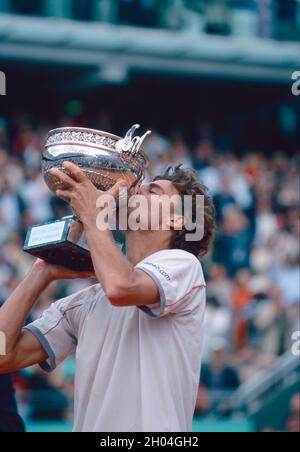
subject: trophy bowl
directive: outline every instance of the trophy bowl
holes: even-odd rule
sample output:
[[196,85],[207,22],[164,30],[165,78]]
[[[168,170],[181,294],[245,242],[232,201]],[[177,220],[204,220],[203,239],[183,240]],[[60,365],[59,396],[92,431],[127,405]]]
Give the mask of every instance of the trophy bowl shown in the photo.
[[[77,165],[90,180],[96,188],[104,192],[110,189],[120,179],[126,181],[128,188],[131,189],[140,185],[144,178],[145,169],[148,165],[148,160],[141,147],[145,139],[151,132],[147,132],[141,137],[133,136],[140,125],[134,125],[123,138],[109,133],[91,129],[69,127],[52,130],[47,136],[42,156],[42,171],[44,179],[50,190],[55,193],[59,189],[63,190],[67,188],[60,180],[51,174],[50,170],[55,167],[68,175],[68,171],[63,167],[63,162],[68,161]],[[83,226],[76,217],[70,216],[59,220],[32,226],[27,233],[24,247],[24,251],[49,263],[66,267],[78,271],[93,271],[93,264],[85,237]],[[122,246],[123,234],[119,231],[112,231],[116,242]]]
[[120,179],[125,180],[129,189],[140,183],[143,179],[145,169],[148,165],[148,160],[145,154],[141,149],[142,143],[146,137],[151,132],[147,132],[143,137],[132,137],[139,126],[135,125],[129,130],[124,138],[104,132],[91,129],[79,128],[61,128],[50,131],[46,139],[45,148],[42,157],[42,171],[44,179],[51,191],[55,192],[59,189],[65,189],[64,184],[51,174],[50,169],[55,168],[67,173],[62,164],[65,161],[69,161],[80,167],[96,188],[102,191],[107,191]]

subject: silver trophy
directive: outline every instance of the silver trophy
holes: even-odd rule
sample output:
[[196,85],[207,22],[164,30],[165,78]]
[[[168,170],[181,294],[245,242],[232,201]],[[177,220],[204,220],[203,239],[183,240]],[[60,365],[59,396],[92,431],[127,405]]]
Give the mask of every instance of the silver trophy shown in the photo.
[[[148,160],[141,148],[144,141],[151,132],[146,132],[142,137],[134,136],[136,131],[140,126],[135,124],[123,138],[97,130],[81,128],[61,128],[50,131],[47,137],[42,157],[42,170],[44,179],[51,191],[55,192],[60,189],[66,189],[61,181],[51,174],[50,169],[57,168],[64,172],[63,162],[70,161],[80,167],[96,188],[102,191],[107,191],[120,179],[125,180],[129,188],[133,188],[142,183]],[[56,221],[32,226],[28,231],[25,242],[24,251],[42,259],[49,263],[64,266],[77,271],[93,271],[93,265],[88,247],[85,239],[83,227],[79,220],[72,215]],[[115,231],[115,240],[119,240],[118,231]]]

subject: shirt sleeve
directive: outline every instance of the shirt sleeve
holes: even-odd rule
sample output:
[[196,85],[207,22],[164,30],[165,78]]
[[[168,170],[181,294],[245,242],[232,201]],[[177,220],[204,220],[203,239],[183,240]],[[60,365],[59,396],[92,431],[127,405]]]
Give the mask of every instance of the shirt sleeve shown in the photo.
[[82,320],[85,315],[85,311],[87,294],[87,289],[53,303],[50,308],[46,310],[40,318],[25,327],[24,329],[30,331],[38,340],[48,355],[48,359],[40,365],[43,370],[47,372],[52,371],[69,356],[74,354],[76,349],[79,327]]
[[154,281],[158,288],[160,296],[159,303],[139,307],[152,318],[159,318],[171,314],[177,314],[182,313],[189,308],[189,304],[193,290],[204,288],[205,284],[201,265],[198,259],[192,254],[182,250],[166,250],[154,254],[137,265],[136,268],[145,272]]

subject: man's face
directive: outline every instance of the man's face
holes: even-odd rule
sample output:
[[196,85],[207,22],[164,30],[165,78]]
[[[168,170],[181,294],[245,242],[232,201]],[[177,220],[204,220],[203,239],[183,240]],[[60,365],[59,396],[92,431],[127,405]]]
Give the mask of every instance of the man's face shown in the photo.
[[174,195],[178,195],[179,194],[177,190],[174,186],[171,181],[165,180],[160,180],[147,184],[143,185],[138,189],[138,194],[141,194],[147,197],[159,196],[166,195],[170,197]]
[[178,205],[181,205],[181,199],[179,193],[171,182],[167,180],[159,180],[148,184],[142,185],[137,191],[136,195],[132,196],[129,201],[128,212],[129,229],[132,229],[130,222],[138,217],[141,230],[161,230],[173,224],[174,215],[177,211]]

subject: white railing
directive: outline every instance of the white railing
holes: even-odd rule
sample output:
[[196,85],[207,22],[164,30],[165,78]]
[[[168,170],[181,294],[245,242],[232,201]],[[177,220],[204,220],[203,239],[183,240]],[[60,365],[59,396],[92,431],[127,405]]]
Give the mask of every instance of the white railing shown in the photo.
[[290,353],[292,352],[288,352],[276,360],[276,363],[269,368],[260,372],[254,377],[242,385],[231,397],[229,401],[231,407],[234,411],[243,410],[249,411],[254,403],[260,399],[270,391],[273,387],[285,382],[293,374],[300,368],[300,358]]

